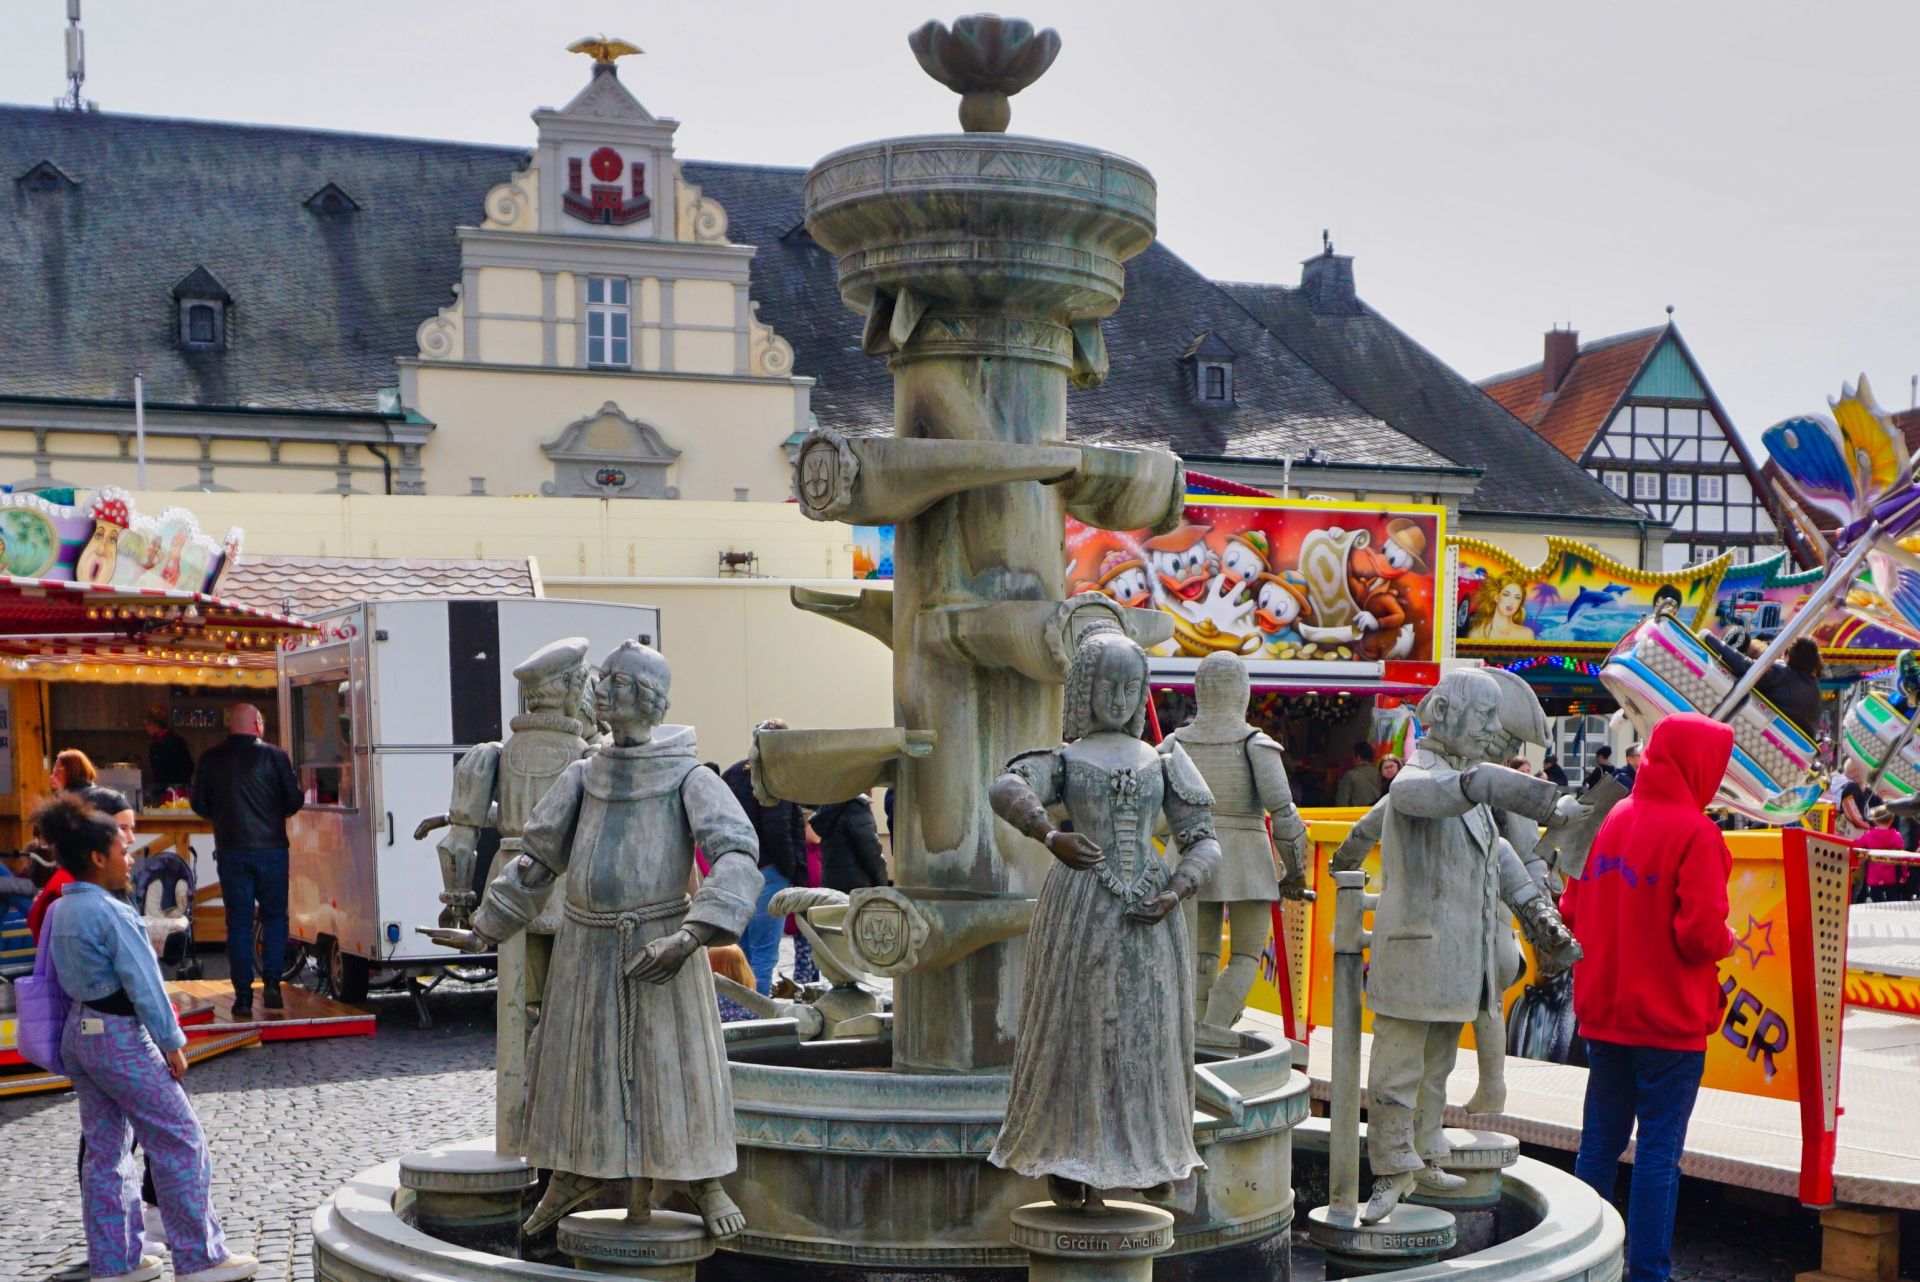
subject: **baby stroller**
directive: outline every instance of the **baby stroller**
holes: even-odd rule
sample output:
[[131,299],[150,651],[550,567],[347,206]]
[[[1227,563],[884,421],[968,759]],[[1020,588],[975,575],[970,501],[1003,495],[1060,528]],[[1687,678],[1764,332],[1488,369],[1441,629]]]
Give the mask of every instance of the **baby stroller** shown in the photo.
[[172,848],[151,851],[142,857],[135,869],[131,889],[164,973],[170,970],[173,979],[197,979],[202,973],[195,946],[193,923],[196,883],[192,862]]

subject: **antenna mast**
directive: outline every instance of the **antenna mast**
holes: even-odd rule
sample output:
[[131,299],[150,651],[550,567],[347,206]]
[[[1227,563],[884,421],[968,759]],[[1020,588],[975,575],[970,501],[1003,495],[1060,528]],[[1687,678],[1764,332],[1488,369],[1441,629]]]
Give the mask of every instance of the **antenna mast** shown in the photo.
[[82,97],[85,74],[84,33],[81,27],[81,0],[67,0],[68,27],[65,32],[67,94],[55,102],[56,108],[78,112],[94,109],[95,104]]

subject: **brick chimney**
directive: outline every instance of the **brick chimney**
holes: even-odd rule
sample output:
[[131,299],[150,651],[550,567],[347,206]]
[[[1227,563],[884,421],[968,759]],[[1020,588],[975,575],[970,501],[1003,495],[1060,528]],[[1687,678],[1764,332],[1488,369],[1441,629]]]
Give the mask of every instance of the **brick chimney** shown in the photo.
[[1359,315],[1362,309],[1356,294],[1352,256],[1335,254],[1329,236],[1323,231],[1323,253],[1303,262],[1300,287],[1314,313],[1321,315]]
[[1578,352],[1578,333],[1570,328],[1562,329],[1556,326],[1545,335],[1541,391],[1542,396],[1556,393],[1574,362]]

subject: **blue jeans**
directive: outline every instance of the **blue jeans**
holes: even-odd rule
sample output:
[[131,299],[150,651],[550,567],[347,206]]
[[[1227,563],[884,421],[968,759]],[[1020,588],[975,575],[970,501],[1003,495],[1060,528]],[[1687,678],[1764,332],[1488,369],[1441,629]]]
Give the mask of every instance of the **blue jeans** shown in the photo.
[[1704,1052],[1626,1046],[1588,1039],[1588,1077],[1581,1142],[1574,1172],[1604,1198],[1613,1199],[1619,1160],[1637,1121],[1639,1126],[1628,1198],[1626,1253],[1626,1282],[1667,1282],[1671,1269],[1670,1253],[1679,1183],[1678,1165],[1704,1067]]
[[261,962],[266,983],[277,985],[284,971],[288,924],[289,852],[285,849],[244,849],[215,852],[227,925],[227,951],[235,994],[250,994],[254,976],[253,933],[256,900],[262,932]]
[[752,918],[740,937],[740,944],[755,978],[757,990],[763,995],[770,993],[774,969],[778,960],[785,919],[768,916],[767,906],[773,895],[791,884],[781,872],[772,866],[762,866],[763,883]]

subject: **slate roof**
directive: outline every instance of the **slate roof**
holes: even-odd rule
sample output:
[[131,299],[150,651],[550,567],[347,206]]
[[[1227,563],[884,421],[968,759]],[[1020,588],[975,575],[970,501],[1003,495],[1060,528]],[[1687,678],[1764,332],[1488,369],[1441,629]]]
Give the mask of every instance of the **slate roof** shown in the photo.
[[[1111,372],[1100,388],[1069,391],[1068,418],[1073,438],[1129,445],[1164,445],[1193,458],[1282,458],[1319,447],[1329,462],[1451,467],[1454,459],[1391,428],[1347,397],[1250,317],[1212,282],[1158,241],[1126,265],[1126,300],[1104,324]],[[819,379],[811,403],[821,423],[854,433],[879,433],[893,430],[891,378],[884,362],[860,351],[861,319],[840,300],[832,258],[803,229],[803,169],[684,161],[683,173],[727,209],[730,239],[759,247],[751,268],[753,298],[761,304],[759,315],[795,347],[795,372]],[[1234,370],[1235,405],[1205,409],[1193,402],[1179,359],[1203,331],[1210,331],[1237,353]]]
[[[485,193],[526,162],[524,149],[243,125],[0,106],[0,367],[0,396],[127,401],[133,372],[147,375],[149,404],[376,413],[379,391],[398,382],[393,360],[415,354],[415,328],[452,299],[460,261],[454,226],[479,224]],[[1158,242],[1128,265],[1128,298],[1106,328],[1112,375],[1101,388],[1069,393],[1070,428],[1076,439],[1168,446],[1194,459],[1282,458],[1317,448],[1328,463],[1448,468],[1465,461],[1444,434],[1399,431],[1335,384],[1207,278]],[[759,247],[751,271],[760,316],[795,346],[795,372],[818,379],[812,403],[821,422],[859,433],[892,430],[891,381],[884,363],[859,352],[860,319],[839,301],[832,258],[801,229],[803,169],[687,162],[684,172],[729,211],[731,239]],[[225,351],[182,350],[171,289],[201,266],[231,295]],[[1206,330],[1236,351],[1232,407],[1195,404],[1179,357]],[[14,180],[46,159],[72,178],[74,187],[37,192]],[[359,209],[323,215],[305,203],[328,183],[348,193]]]
[[397,597],[536,597],[536,577],[531,560],[428,560],[242,554],[222,579],[217,593],[224,598],[270,610],[306,617],[363,600]]
[[1481,380],[1480,385],[1486,393],[1535,429],[1541,437],[1572,460],[1581,459],[1669,327],[1659,326],[1582,343],[1557,392],[1543,398],[1541,363]]
[[[0,376],[0,395],[129,401],[133,373],[144,372],[149,404],[375,412],[379,390],[398,384],[395,357],[414,354],[416,327],[452,299],[460,261],[453,226],[480,222],[485,194],[525,162],[525,150],[305,130],[0,106]],[[233,297],[224,352],[181,349],[172,288],[201,266]],[[304,203],[329,181],[351,194],[361,207],[347,214],[319,214]],[[16,180],[49,160],[77,185],[37,192]]]
[[1645,516],[1543,440],[1479,388],[1362,301],[1355,313],[1336,315],[1316,314],[1303,290],[1275,284],[1226,283],[1221,287],[1280,339],[1367,410],[1419,442],[1483,472],[1479,486],[1461,506],[1469,511],[1627,521],[1643,520]]

